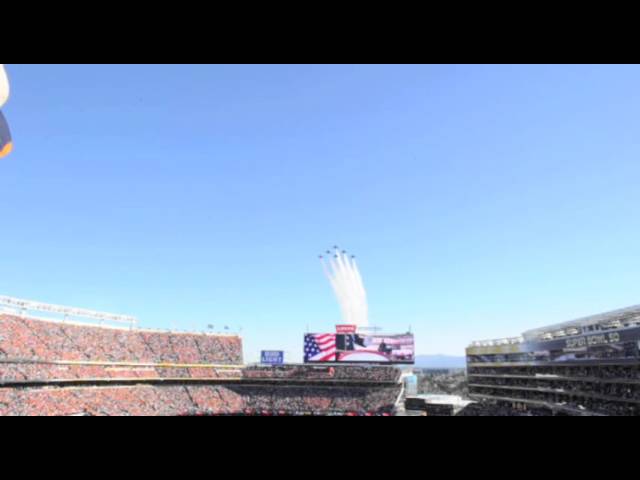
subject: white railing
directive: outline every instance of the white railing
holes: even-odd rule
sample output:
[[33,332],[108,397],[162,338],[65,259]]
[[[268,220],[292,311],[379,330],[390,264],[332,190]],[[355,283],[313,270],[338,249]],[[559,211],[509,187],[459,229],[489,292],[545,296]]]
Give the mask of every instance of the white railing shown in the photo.
[[476,341],[472,342],[470,346],[473,347],[492,347],[508,345],[514,345],[522,343],[524,341],[523,337],[512,337],[510,338],[496,339],[492,340]]
[[[138,322],[136,318],[132,316],[123,315],[101,312],[71,307],[43,303],[4,296],[0,296],[0,308],[4,311],[21,315],[26,315],[30,312],[41,312],[63,316],[63,321],[70,320],[77,318],[82,319],[88,319],[102,323],[107,322],[127,325],[131,328],[135,328]],[[57,320],[47,318],[42,320]]]

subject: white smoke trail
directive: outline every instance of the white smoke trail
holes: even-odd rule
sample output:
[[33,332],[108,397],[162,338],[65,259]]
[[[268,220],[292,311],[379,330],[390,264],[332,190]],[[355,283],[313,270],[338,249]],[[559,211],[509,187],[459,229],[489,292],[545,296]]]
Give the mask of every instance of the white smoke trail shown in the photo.
[[361,275],[357,265],[355,257],[351,259],[352,261],[353,270],[356,278],[356,283],[358,290],[361,308],[361,316],[364,320],[366,326],[368,326],[368,304],[367,295]]
[[[321,256],[321,261],[325,274],[329,280],[338,300],[343,317],[345,323],[364,327],[368,327],[368,307],[366,291],[364,287],[363,280],[354,257],[349,258],[346,253],[336,248],[334,255],[326,260]],[[328,255],[332,255],[329,250]]]
[[348,291],[348,295],[351,302],[351,307],[353,312],[353,316],[358,322],[361,317],[361,301],[356,277],[349,259],[346,255],[346,251],[339,255],[340,259],[341,259]]
[[353,293],[348,271],[342,255],[339,250],[336,249],[335,260],[336,258],[337,272],[336,272],[342,286],[343,296],[346,301],[346,307],[349,313],[348,316],[348,322],[353,323],[356,317],[355,306],[355,297]]
[[339,281],[333,272],[336,272],[336,268],[334,264],[329,260],[325,261],[324,259],[320,259],[325,273],[330,282],[336,296],[338,300],[342,315],[345,320],[349,317],[349,313],[346,307],[347,301],[344,295],[342,286]]
[[354,300],[345,266],[342,260],[340,253],[336,252],[333,263],[335,267],[335,274],[339,284],[344,304],[345,309],[347,312],[345,319],[347,323],[352,324],[356,321],[355,316]]

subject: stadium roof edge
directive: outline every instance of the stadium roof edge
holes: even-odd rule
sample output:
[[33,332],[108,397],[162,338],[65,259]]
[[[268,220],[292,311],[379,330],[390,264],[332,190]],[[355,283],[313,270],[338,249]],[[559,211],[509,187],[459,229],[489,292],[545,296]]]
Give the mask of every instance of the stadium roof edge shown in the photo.
[[37,321],[55,323],[67,325],[72,325],[82,327],[89,327],[116,330],[155,333],[170,333],[174,335],[193,335],[219,337],[236,337],[241,338],[240,333],[215,333],[203,331],[183,331],[167,329],[162,329],[144,328],[136,325],[131,327],[125,326],[84,322],[74,320],[43,317],[28,314],[24,314],[0,309],[0,317],[4,316],[22,318],[26,318]]
[[[45,303],[0,295],[0,316],[5,315],[21,318],[27,318],[39,321],[65,324],[83,327],[93,327],[117,330],[134,330],[139,332],[162,333],[169,333],[177,335],[201,335],[221,337],[241,337],[240,333],[216,333],[201,331],[182,331],[167,329],[140,328],[137,318],[133,316],[109,313],[73,307]],[[51,315],[59,315],[64,318],[48,317],[42,317],[28,312],[41,312]],[[79,318],[90,320],[86,322],[76,320]]]
[[621,321],[638,317],[640,322],[640,304],[598,314],[580,318],[565,322],[550,325],[529,330],[524,332],[521,337],[517,337],[502,339],[495,339],[471,342],[468,347],[495,346],[517,343],[538,339],[545,334],[573,328],[582,328],[594,325],[615,321]]
[[565,329],[572,327],[584,327],[617,320],[622,320],[640,315],[640,304],[603,313],[580,318],[570,321],[551,325],[526,331],[522,334],[527,339],[534,338],[551,331],[555,331]]

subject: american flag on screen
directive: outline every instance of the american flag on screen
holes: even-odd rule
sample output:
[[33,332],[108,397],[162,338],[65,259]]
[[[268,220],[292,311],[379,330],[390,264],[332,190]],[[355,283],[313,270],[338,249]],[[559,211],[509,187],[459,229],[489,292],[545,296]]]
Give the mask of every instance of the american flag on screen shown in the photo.
[[336,361],[336,334],[310,334],[305,336],[305,361],[310,362],[319,362]]

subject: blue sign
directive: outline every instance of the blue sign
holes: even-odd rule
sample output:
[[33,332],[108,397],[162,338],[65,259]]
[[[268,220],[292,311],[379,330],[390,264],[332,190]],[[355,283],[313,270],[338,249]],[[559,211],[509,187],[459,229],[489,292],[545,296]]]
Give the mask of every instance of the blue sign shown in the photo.
[[280,365],[284,364],[284,351],[261,351],[261,363],[269,365]]

